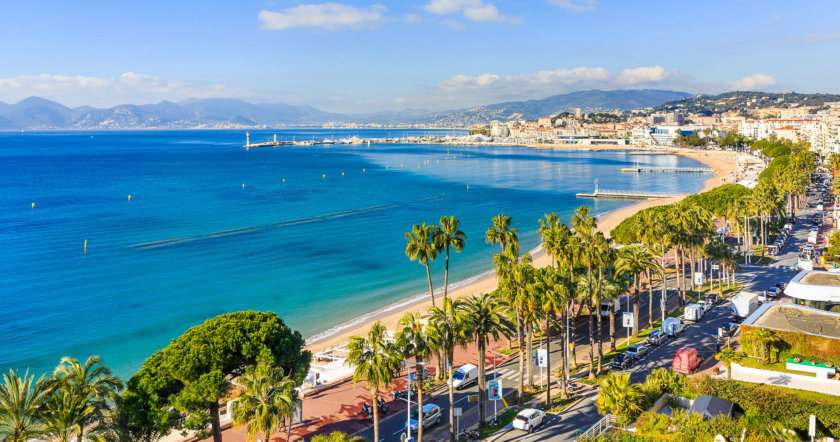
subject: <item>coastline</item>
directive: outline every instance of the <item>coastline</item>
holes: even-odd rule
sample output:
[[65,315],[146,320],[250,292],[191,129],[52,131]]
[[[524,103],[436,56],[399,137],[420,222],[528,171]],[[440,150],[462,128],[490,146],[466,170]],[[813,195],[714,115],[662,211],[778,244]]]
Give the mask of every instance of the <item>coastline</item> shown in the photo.
[[[412,296],[330,328],[306,339],[306,348],[314,353],[337,347],[347,343],[352,335],[364,335],[372,322],[379,320],[389,330],[395,330],[398,322],[406,313],[426,312],[432,304],[428,292]],[[700,161],[714,170],[714,176],[704,181],[704,187],[698,192],[704,192],[721,185],[735,182],[731,172],[738,172],[735,153],[727,151],[700,151],[689,149],[674,148],[663,151],[668,153],[678,155]],[[607,234],[623,220],[646,208],[676,202],[690,195],[684,194],[678,197],[641,201],[603,214],[598,216],[599,229]],[[448,296],[458,298],[492,292],[497,286],[497,281],[492,269],[450,285]],[[539,246],[531,251],[534,267],[544,267],[551,263]],[[442,289],[434,291],[436,301],[442,298]],[[573,146],[579,150],[582,146]],[[621,149],[625,150],[642,150],[640,149]]]

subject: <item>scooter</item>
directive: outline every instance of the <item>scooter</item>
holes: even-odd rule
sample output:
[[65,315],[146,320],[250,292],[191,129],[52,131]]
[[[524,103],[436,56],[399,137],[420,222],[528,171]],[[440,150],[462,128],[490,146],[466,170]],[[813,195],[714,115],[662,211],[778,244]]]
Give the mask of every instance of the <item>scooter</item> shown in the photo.
[[377,398],[377,406],[379,410],[383,413],[387,413],[387,407],[385,402],[384,399],[380,398]]
[[464,429],[458,435],[457,440],[460,441],[467,441],[478,440],[480,439],[479,434],[477,431],[473,431]]
[[371,406],[365,402],[365,403],[362,404],[362,412],[366,417],[371,418],[373,415],[373,411]]
[[392,392],[392,396],[393,400],[407,400],[409,394],[405,391],[399,391],[393,388]]

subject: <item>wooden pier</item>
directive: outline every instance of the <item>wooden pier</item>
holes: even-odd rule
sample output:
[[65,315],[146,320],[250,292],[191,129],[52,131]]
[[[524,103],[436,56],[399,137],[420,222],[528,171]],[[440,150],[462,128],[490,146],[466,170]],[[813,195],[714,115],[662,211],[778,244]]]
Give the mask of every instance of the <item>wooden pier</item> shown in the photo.
[[630,168],[622,168],[620,172],[639,173],[713,173],[713,170],[709,168],[679,167],[634,167]]

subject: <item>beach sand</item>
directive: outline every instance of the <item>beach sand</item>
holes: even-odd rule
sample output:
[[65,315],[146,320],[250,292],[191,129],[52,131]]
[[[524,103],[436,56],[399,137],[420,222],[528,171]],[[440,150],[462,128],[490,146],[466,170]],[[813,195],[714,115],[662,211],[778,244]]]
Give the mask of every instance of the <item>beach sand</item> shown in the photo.
[[[354,335],[365,335],[373,322],[379,320],[389,330],[396,330],[397,322],[407,313],[419,312],[424,313],[432,306],[428,293],[401,301],[307,339],[307,349],[314,352],[322,351],[348,343],[350,337]],[[734,182],[734,177],[738,172],[735,153],[724,151],[702,151],[675,148],[666,150],[670,153],[694,159],[705,164],[714,170],[715,176],[705,181],[702,191],[706,191],[721,185]],[[681,200],[688,194],[673,198],[645,200],[604,214],[598,220],[599,229],[607,234],[624,219],[646,208],[670,203]],[[451,284],[448,296],[458,298],[492,292],[497,286],[497,281],[493,272],[490,270],[460,284],[454,288]],[[551,264],[549,259],[539,248],[532,252],[534,267],[543,267]],[[578,146],[551,146],[557,148],[571,148],[582,149]],[[443,295],[435,294],[436,301],[439,306]]]

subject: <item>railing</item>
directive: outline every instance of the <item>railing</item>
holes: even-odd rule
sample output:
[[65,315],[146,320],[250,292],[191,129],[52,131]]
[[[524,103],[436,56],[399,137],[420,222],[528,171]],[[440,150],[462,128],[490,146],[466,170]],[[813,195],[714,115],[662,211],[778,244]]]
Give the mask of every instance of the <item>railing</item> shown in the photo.
[[617,419],[613,414],[607,414],[597,423],[584,432],[580,432],[576,435],[575,442],[578,442],[590,440],[594,440],[599,436],[615,426]]

